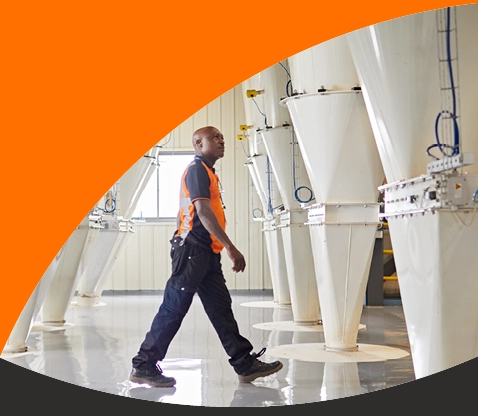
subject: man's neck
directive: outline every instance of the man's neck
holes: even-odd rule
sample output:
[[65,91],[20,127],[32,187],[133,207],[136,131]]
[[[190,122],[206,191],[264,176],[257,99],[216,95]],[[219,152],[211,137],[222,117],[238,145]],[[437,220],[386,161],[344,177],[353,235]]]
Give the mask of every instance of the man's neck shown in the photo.
[[205,156],[201,154],[196,154],[196,156],[206,161],[207,163],[211,168],[215,166],[214,165],[216,161],[216,159],[212,159]]

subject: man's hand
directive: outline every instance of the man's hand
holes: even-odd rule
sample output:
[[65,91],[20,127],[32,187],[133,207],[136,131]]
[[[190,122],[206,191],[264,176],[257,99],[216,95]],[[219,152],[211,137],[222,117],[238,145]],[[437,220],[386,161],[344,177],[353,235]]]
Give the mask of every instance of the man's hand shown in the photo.
[[243,272],[246,266],[245,258],[244,257],[241,252],[234,247],[230,248],[232,249],[227,250],[227,253],[229,257],[232,261],[233,263],[232,270],[237,273],[238,272]]
[[236,248],[220,225],[215,215],[210,206],[210,200],[196,200],[194,203],[198,215],[203,225],[210,234],[214,235],[225,248],[230,259],[232,260],[233,264],[232,270],[235,272],[243,272],[246,266],[245,258],[240,251]]

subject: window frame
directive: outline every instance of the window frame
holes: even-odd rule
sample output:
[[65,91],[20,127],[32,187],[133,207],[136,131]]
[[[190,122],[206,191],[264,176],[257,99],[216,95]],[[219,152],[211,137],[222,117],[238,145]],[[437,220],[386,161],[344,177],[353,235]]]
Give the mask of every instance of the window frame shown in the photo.
[[[160,200],[159,194],[160,192],[159,186],[160,182],[160,172],[161,166],[159,162],[161,156],[176,156],[174,155],[183,156],[191,156],[191,161],[195,154],[194,149],[182,149],[180,150],[163,150],[159,151],[157,157],[158,165],[157,167],[149,179],[148,182],[152,180],[153,176],[156,176],[156,188],[155,192],[156,200],[155,202],[156,206],[155,210],[157,215],[155,216],[136,216],[138,208],[136,208],[133,214],[132,220],[137,221],[148,222],[171,223],[176,223],[176,216],[173,217],[159,216]],[[142,195],[138,198],[138,204],[141,199]],[[144,189],[146,189],[147,184]]]

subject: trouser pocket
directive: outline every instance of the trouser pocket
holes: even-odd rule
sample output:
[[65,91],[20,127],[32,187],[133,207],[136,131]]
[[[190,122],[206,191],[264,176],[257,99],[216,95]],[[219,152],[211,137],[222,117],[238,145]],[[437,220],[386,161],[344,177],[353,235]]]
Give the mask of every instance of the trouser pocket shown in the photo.
[[181,264],[181,258],[184,252],[183,248],[184,246],[185,240],[178,236],[174,236],[170,241],[171,247],[170,251],[170,255],[172,263],[172,273],[173,275],[179,272],[179,268]]
[[173,238],[171,250],[172,252],[172,265],[171,284],[178,289],[191,292],[195,292],[208,272],[209,261],[211,253],[207,250],[199,246],[187,241],[173,241],[177,238]]

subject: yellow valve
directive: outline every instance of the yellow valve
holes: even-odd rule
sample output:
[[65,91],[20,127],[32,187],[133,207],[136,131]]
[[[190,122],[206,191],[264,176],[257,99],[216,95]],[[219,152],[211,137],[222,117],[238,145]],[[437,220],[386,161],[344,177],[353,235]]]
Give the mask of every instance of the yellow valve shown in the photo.
[[243,135],[237,135],[237,140],[241,141],[244,140],[245,136]]
[[244,125],[240,125],[240,127],[239,127],[241,131],[246,131],[251,127],[253,126]]
[[252,98],[262,93],[263,91],[264,90],[257,91],[259,90],[247,90],[246,93],[247,98]]

